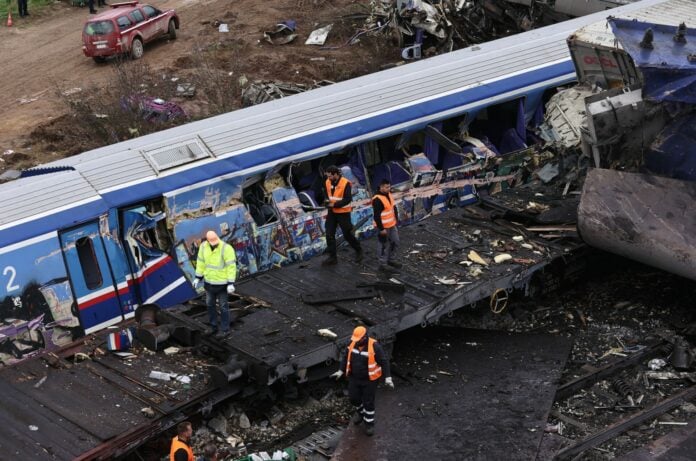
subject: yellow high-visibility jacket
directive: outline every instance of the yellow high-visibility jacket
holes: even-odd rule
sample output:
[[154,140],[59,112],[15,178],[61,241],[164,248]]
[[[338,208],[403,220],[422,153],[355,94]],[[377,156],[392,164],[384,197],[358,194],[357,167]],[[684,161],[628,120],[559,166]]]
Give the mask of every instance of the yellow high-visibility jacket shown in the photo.
[[224,285],[235,282],[237,270],[236,261],[236,255],[233,247],[230,245],[221,241],[213,251],[208,241],[204,241],[202,245],[199,247],[196,268],[196,277],[203,278],[206,283],[214,285]]

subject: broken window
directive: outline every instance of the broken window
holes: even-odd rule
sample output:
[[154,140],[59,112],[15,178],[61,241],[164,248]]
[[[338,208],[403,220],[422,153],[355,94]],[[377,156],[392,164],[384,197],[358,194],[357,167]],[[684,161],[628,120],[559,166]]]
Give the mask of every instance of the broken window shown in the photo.
[[321,205],[323,197],[324,178],[320,171],[318,159],[304,162],[291,164],[288,170],[288,180],[296,192],[304,211],[312,211]]
[[497,153],[507,153],[527,147],[526,142],[526,130],[524,106],[524,98],[519,98],[487,107],[480,111],[470,126],[471,135],[481,140]]
[[82,268],[82,272],[86,286],[90,290],[96,289],[102,286],[103,280],[99,265],[94,248],[92,239],[88,236],[80,238],[76,242],[76,247],[80,264]]
[[[409,136],[407,141],[404,143],[404,136],[398,135],[384,138],[372,143],[368,143],[371,152],[366,154],[366,158],[365,164],[367,168],[370,185],[373,192],[377,191],[379,183],[384,179],[389,180],[394,190],[407,190],[411,185],[411,174],[404,160],[412,152],[418,151],[422,152],[422,146],[418,143],[419,135],[415,134]],[[398,147],[400,144],[405,144],[403,148]]]
[[258,181],[245,187],[242,193],[242,199],[257,226],[263,226],[278,221],[277,213],[271,203],[270,195],[266,193],[263,181]]
[[161,202],[154,200],[145,205],[132,208],[122,212],[121,222],[124,239],[127,243],[134,261],[138,267],[142,267],[150,260],[160,257],[171,249],[172,244],[169,232],[166,226],[165,214],[161,209]]

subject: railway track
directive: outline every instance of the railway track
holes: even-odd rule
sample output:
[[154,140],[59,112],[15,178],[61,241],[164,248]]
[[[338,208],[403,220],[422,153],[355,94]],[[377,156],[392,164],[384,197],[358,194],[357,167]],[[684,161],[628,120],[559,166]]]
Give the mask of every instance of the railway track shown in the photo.
[[[668,360],[673,348],[671,342],[661,341],[642,348],[608,364],[590,371],[563,384],[557,389],[554,407],[550,413],[550,428],[567,437],[563,447],[554,454],[553,460],[594,459],[590,453],[613,457],[644,445],[650,440],[665,435],[673,428],[690,424],[685,415],[678,408],[696,398],[696,385],[692,374],[673,371]],[[660,371],[652,370],[647,366],[651,359],[663,359],[668,363]],[[613,443],[622,437],[620,451]],[[674,444],[682,443],[682,439],[674,439]]]

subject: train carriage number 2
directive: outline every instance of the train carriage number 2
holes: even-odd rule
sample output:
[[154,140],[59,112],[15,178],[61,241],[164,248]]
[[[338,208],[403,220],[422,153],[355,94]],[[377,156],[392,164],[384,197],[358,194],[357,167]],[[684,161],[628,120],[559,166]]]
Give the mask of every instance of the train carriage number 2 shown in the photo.
[[6,276],[9,274],[9,279],[6,288],[8,293],[19,289],[20,287],[19,285],[15,285],[14,283],[16,276],[16,269],[12,266],[6,266],[3,271],[3,275]]

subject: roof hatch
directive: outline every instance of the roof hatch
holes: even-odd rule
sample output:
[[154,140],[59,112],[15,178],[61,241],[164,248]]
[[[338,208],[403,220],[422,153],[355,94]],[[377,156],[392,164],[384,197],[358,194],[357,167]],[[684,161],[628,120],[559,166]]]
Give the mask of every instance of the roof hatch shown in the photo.
[[201,159],[213,157],[211,153],[200,139],[194,139],[172,145],[170,144],[164,147],[160,147],[142,150],[143,155],[158,173],[178,166],[194,162]]

